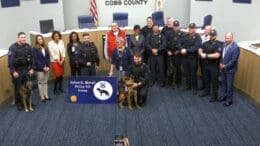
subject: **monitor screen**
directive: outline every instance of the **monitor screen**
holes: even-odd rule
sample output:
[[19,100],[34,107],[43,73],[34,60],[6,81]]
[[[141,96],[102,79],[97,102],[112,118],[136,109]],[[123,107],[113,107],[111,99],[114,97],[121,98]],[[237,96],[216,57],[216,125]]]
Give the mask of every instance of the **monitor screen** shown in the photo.
[[42,20],[38,21],[40,22],[40,29],[41,33],[48,33],[53,31],[54,29],[54,27],[53,20],[51,19],[47,20]]

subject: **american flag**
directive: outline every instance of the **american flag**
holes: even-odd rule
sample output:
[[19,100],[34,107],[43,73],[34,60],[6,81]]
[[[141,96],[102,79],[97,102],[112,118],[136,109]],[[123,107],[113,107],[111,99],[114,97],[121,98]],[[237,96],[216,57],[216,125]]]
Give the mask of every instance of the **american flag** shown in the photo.
[[97,5],[96,0],[91,0],[90,5],[90,15],[93,16],[95,25],[96,27],[98,24],[98,18]]

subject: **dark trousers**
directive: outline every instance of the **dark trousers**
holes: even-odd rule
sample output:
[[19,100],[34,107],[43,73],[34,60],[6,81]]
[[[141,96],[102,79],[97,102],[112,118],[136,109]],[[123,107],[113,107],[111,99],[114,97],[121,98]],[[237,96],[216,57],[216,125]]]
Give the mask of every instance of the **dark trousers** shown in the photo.
[[204,66],[203,61],[200,57],[199,62],[201,74],[201,84],[200,88],[202,88],[203,89],[205,85],[204,73],[203,69],[204,71]]
[[232,101],[233,95],[233,85],[235,73],[227,73],[223,71],[221,72],[222,82],[222,94],[223,98],[226,98],[228,102]]
[[182,60],[183,67],[184,71],[186,86],[195,90],[197,90],[197,75],[196,75],[198,67],[198,58],[195,56],[184,56],[184,58]]
[[81,74],[81,70],[80,65],[75,63],[76,62],[70,62],[71,75],[74,76],[80,76]]
[[146,103],[147,96],[148,92],[148,86],[146,85],[142,86],[141,87],[137,89],[138,99],[138,104],[141,105]]
[[218,83],[219,69],[219,65],[217,64],[211,64],[203,63],[203,79],[205,82],[204,90],[206,93],[210,93],[210,86],[212,86],[212,96],[215,98],[219,97],[218,96],[218,88],[219,90]]
[[156,78],[159,82],[164,83],[165,81],[165,77],[164,56],[160,55],[154,56],[156,55],[152,55],[150,56],[150,60],[151,76],[151,81],[154,82],[155,82]]
[[93,64],[90,66],[85,66],[81,67],[81,75],[84,76],[96,76],[96,66],[97,65]]
[[54,92],[57,91],[57,86],[59,86],[58,89],[60,90],[64,90],[62,89],[63,75],[60,76],[55,78],[54,85]]
[[172,57],[174,67],[175,65],[176,70],[176,74],[175,79],[176,79],[175,83],[178,85],[180,85],[182,82],[182,77],[181,62],[182,62],[181,55],[173,55]]
[[14,86],[15,91],[14,89],[15,98],[15,104],[21,104],[21,97],[19,93],[19,89],[20,89],[23,83],[24,79],[26,79],[26,77],[28,74],[28,70],[26,69],[22,70],[16,70],[16,73],[17,71],[19,75],[18,78],[13,78],[13,77],[12,75],[12,79]]

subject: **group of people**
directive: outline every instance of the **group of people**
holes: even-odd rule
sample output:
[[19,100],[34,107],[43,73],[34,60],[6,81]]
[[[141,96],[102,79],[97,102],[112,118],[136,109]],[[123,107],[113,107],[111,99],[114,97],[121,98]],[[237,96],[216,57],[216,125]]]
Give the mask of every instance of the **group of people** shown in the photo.
[[[239,47],[233,38],[233,32],[226,33],[224,42],[218,41],[217,36],[217,31],[210,26],[206,26],[204,35],[196,34],[196,23],[190,23],[189,25],[188,32],[186,33],[180,30],[180,25],[179,21],[174,21],[171,17],[167,19],[167,25],[163,27],[161,31],[159,25],[153,23],[152,17],[148,17],[146,26],[141,28],[138,24],[134,26],[134,34],[130,35],[129,39],[126,39],[126,33],[118,27],[116,22],[111,23],[112,29],[106,34],[105,53],[106,59],[111,61],[109,76],[114,76],[114,67],[116,70],[116,75],[119,80],[124,76],[136,76],[129,73],[138,74],[139,78],[147,79],[142,82],[136,80],[135,88],[137,88],[139,95],[139,104],[144,105],[146,101],[148,89],[146,88],[153,86],[157,81],[160,87],[179,87],[183,86],[183,90],[187,91],[191,90],[191,93],[200,97],[209,96],[211,95],[210,102],[218,102],[225,101],[223,106],[230,106],[233,102],[233,87],[234,77],[237,70],[238,60],[240,52]],[[218,78],[221,74],[222,80],[222,95],[218,96],[219,82]],[[199,87],[197,74],[199,67],[200,68],[202,84]],[[145,67],[138,66],[135,58],[133,62],[132,55],[134,58],[140,57],[141,62]],[[132,65],[136,66],[138,69],[132,67]],[[176,72],[172,74],[168,74],[171,72]],[[184,85],[182,82],[184,76]],[[141,74],[138,72],[144,72]],[[202,91],[198,93],[200,89]]]
[[[53,31],[52,36],[51,35],[52,40],[46,45],[43,35],[36,35],[35,40],[35,44],[32,48],[26,41],[26,35],[23,31],[18,33],[17,42],[11,45],[9,49],[8,56],[8,64],[12,78],[12,81],[14,85],[15,97],[15,103],[18,110],[22,110],[21,97],[18,92],[21,87],[26,80],[31,78],[34,73],[36,72],[37,79],[40,98],[42,102],[50,101],[51,99],[48,95],[48,84],[47,84],[49,77],[50,69],[52,66],[55,77],[53,92],[57,96],[62,93],[66,92],[62,87],[63,76],[64,72],[65,51],[65,46],[62,37],[61,33],[57,31]],[[98,69],[100,60],[99,61],[98,50],[93,42],[90,41],[90,36],[87,32],[83,34],[83,41],[81,42],[77,33],[76,32],[72,32],[69,37],[69,42],[67,45],[67,49],[68,55],[70,59],[71,75],[93,76],[96,75],[96,69]]]
[[[147,17],[147,24],[142,28],[138,25],[133,26],[134,34],[127,39],[125,31],[120,29],[116,21],[111,24],[111,30],[106,33],[104,52],[105,59],[111,62],[108,75],[117,77],[118,81],[125,76],[130,76],[134,78],[133,88],[137,88],[138,98],[138,104],[142,106],[146,104],[147,95],[149,86],[154,86],[157,81],[160,87],[180,87],[183,85],[182,81],[183,75],[185,80],[184,89],[186,91],[191,90],[193,95],[198,94],[198,79],[197,74],[198,66],[200,66],[202,78],[202,92],[198,95],[202,97],[210,95],[211,86],[212,90],[210,102],[225,101],[223,106],[228,106],[232,104],[234,76],[237,70],[237,63],[239,55],[239,46],[234,42],[232,33],[225,34],[225,42],[221,42],[217,40],[217,31],[209,26],[205,27],[205,34],[201,36],[196,33],[196,23],[189,23],[188,33],[185,33],[180,30],[180,23],[172,18],[167,18],[167,25],[160,30],[159,25],[153,23],[152,17]],[[21,87],[24,80],[36,72],[41,101],[45,102],[52,99],[48,95],[48,82],[50,67],[52,67],[55,75],[54,86],[53,91],[55,95],[66,92],[62,87],[63,76],[64,72],[65,51],[65,46],[59,31],[53,31],[51,38],[53,39],[46,45],[43,35],[37,35],[35,39],[35,44],[32,48],[26,41],[26,35],[22,32],[18,33],[17,42],[10,46],[8,56],[8,63],[15,90],[15,100],[18,110],[22,109],[21,102],[21,98],[17,91]],[[96,72],[99,68],[100,60],[97,47],[90,39],[88,32],[83,34],[83,39],[81,42],[78,33],[72,32],[69,36],[69,42],[67,45],[67,52],[72,76],[96,76]],[[222,96],[218,98],[218,79],[220,72],[222,79]],[[174,70],[174,74],[168,74],[170,69]]]

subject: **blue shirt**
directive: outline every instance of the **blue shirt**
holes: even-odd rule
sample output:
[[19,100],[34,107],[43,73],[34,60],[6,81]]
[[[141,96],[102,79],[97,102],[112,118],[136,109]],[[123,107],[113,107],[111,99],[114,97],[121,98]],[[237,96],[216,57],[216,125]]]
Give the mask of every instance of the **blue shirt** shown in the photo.
[[131,65],[133,61],[133,57],[132,53],[131,53],[129,48],[125,47],[126,48],[122,51],[120,51],[117,49],[114,50],[112,56],[111,60],[111,64],[115,65],[116,69],[119,70],[120,70],[120,67],[122,67],[122,70],[125,71],[127,70],[130,65]]

